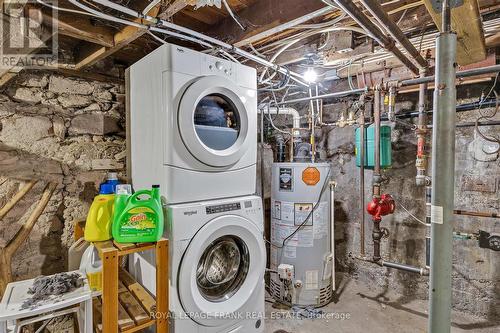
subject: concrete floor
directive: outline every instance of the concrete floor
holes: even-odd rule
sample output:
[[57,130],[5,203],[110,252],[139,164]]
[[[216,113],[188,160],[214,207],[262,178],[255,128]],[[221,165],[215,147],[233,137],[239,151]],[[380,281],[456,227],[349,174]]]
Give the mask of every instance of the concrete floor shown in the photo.
[[[274,308],[268,296],[266,304],[266,333],[300,333],[347,332],[351,333],[362,332],[376,333],[399,332],[411,333],[415,332],[427,332],[427,311],[428,305],[427,301],[417,300],[406,300],[399,295],[379,294],[373,289],[353,279],[348,279],[340,282],[340,294],[336,303],[332,303],[321,309],[326,316],[325,318],[311,319],[300,319],[294,318],[289,311]],[[476,332],[487,333],[500,332],[500,317],[495,324],[484,319],[458,312],[452,312],[452,332]]]

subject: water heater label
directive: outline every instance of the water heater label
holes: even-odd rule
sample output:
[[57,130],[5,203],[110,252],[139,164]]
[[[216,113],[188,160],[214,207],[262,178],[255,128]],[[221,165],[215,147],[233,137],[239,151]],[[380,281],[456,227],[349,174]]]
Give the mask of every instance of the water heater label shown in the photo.
[[293,225],[294,223],[295,218],[294,211],[294,203],[290,202],[282,202],[281,208],[282,210],[282,216],[281,214],[282,219],[282,223],[287,224]]
[[281,220],[281,202],[279,201],[274,201],[272,207],[272,217],[275,219]]
[[292,192],[293,190],[293,169],[291,168],[279,168],[279,190],[282,191]]
[[313,217],[314,223],[313,227],[314,231],[314,240],[325,238],[328,234],[328,218],[327,213],[328,203],[324,202],[320,202],[317,207],[314,211],[314,215]]
[[[283,224],[278,220],[272,219],[271,237],[271,241],[273,244],[277,244],[281,245],[286,238],[295,231],[296,227],[292,225]],[[287,239],[285,245],[292,246],[297,246],[299,239],[299,231],[291,237]]]
[[298,238],[297,247],[314,247],[314,243],[313,228],[312,226],[303,226],[298,232]]
[[318,270],[311,270],[309,271],[305,271],[305,289],[307,290],[311,290],[318,289],[319,287],[318,274]]
[[293,246],[285,246],[283,249],[283,257],[293,259],[297,258],[296,257],[297,247]]
[[307,220],[307,221],[304,225],[311,226],[313,225],[313,213],[312,215],[313,208],[313,204],[311,203],[295,203],[294,209],[295,213],[295,221],[294,221],[296,226],[303,225],[303,223]]
[[431,222],[434,223],[439,224],[443,224],[443,208],[442,206],[438,206],[432,205],[431,208]]

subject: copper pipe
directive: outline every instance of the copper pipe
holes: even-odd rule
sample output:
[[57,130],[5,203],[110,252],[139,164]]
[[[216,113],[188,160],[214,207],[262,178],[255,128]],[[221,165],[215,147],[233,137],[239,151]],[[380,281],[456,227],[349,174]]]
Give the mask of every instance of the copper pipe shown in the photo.
[[[377,86],[374,92],[374,120],[375,128],[374,132],[375,138],[374,160],[373,185],[372,184],[373,192],[373,197],[377,197],[380,196],[380,179],[381,175],[380,156],[380,133],[381,121],[380,116],[381,92],[379,87]],[[373,228],[372,232],[373,246],[373,260],[378,262],[381,258],[380,249],[380,244],[382,236],[382,232],[380,228],[380,221],[373,220]]]
[[498,213],[482,212],[476,212],[460,210],[454,210],[454,214],[459,215],[463,215],[480,217],[493,218],[500,218],[500,216]]
[[[428,83],[421,83],[419,86],[418,116],[418,120],[416,132],[417,138],[417,145],[416,168],[417,169],[416,182],[417,186],[422,186],[426,185],[427,164],[426,145],[427,124],[426,107],[427,103],[426,92],[428,87]],[[421,71],[420,76],[421,78],[425,77],[425,71]]]
[[373,186],[373,195],[380,195],[380,178],[381,174],[380,157],[380,138],[381,118],[380,116],[381,92],[379,87],[376,87],[374,93],[374,123],[375,127],[374,134],[375,138],[374,159]]
[[372,232],[373,246],[373,261],[378,262],[381,258],[380,245],[382,237],[382,232],[380,228],[380,221],[373,220],[373,228]]
[[365,150],[365,122],[364,105],[361,111],[360,122],[360,184],[360,195],[361,213],[360,236],[360,255],[365,257],[365,192],[364,194],[365,186]]

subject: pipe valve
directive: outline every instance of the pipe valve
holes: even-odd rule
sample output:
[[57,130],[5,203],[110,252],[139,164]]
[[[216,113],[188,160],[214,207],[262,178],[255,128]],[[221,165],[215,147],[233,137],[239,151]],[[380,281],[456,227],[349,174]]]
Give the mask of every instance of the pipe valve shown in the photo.
[[394,213],[395,208],[395,202],[390,194],[383,194],[379,197],[374,197],[371,202],[367,206],[367,211],[372,217],[373,221],[381,222],[383,216]]

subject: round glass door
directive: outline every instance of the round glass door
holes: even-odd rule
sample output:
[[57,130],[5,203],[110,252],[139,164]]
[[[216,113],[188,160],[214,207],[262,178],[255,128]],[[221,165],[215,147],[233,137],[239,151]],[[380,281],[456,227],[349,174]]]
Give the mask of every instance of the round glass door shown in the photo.
[[195,81],[187,87],[179,103],[178,116],[178,127],[183,143],[194,158],[207,165],[215,167],[226,167],[238,162],[248,148],[249,144],[248,133],[249,127],[245,96],[237,85],[225,78],[214,76],[205,76]]
[[231,100],[220,94],[213,94],[202,97],[195,109],[194,116],[194,121],[196,133],[200,141],[208,147],[215,150],[224,150],[230,148],[237,140],[240,130],[240,123],[238,110]]
[[234,295],[241,286],[247,275],[249,266],[249,255],[247,246],[238,236],[224,236],[216,240],[209,245],[204,252],[198,263],[197,276],[197,285],[201,295],[211,302],[220,302],[228,299]]
[[195,321],[206,326],[214,326],[227,325],[237,319],[230,316],[226,319],[219,314],[230,314],[244,311],[246,305],[256,297],[258,288],[262,288],[265,265],[266,252],[261,230],[251,221],[240,216],[232,215],[224,215],[215,218],[207,223],[194,235],[184,253],[179,268],[177,283],[178,295],[184,310]]

